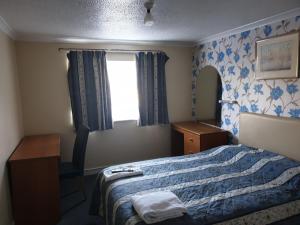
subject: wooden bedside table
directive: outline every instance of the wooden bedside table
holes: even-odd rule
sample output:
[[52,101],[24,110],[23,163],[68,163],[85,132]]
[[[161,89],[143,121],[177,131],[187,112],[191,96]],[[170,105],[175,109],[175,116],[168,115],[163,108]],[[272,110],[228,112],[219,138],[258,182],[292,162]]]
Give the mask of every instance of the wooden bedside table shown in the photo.
[[226,145],[228,142],[228,131],[223,130],[217,127],[206,124],[199,122],[188,121],[190,122],[180,122],[171,124],[171,139],[172,155],[175,156],[185,154],[192,154],[222,145]]

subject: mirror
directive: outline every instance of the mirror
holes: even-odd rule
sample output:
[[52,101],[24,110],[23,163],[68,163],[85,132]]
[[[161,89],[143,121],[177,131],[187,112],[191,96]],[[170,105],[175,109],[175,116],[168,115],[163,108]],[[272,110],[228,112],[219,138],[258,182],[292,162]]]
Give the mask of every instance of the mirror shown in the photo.
[[222,97],[222,84],[220,76],[216,68],[211,66],[207,66],[202,69],[198,75],[196,85],[196,117],[198,121],[206,123],[217,126],[220,126],[221,122],[221,109],[222,105],[218,102]]

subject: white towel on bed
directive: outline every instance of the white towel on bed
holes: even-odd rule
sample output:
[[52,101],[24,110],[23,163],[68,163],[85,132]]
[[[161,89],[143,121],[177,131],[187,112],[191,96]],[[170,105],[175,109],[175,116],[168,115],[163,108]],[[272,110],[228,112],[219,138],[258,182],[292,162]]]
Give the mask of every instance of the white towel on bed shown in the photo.
[[[123,178],[134,176],[143,175],[143,171],[140,168],[136,167],[121,167],[119,168],[114,168],[114,170],[109,170],[109,169],[104,171],[103,174],[106,182],[118,179]],[[111,172],[115,170],[120,172],[113,173]]]
[[173,218],[181,217],[187,212],[185,207],[175,194],[170,191],[158,191],[156,192],[152,192],[147,194],[135,195],[131,197],[131,201],[136,211],[141,218],[148,224],[156,223],[162,221]]

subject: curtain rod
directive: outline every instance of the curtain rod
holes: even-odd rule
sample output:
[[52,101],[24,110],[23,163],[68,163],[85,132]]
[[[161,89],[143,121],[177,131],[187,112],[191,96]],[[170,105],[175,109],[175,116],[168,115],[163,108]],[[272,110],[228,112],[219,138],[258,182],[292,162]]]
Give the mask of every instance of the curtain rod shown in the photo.
[[58,48],[58,51],[98,51],[115,52],[120,52],[118,53],[124,52],[129,53],[146,52],[163,52],[159,50],[133,50],[117,49],[96,49],[96,48],[94,49],[90,48],[92,49],[86,48]]

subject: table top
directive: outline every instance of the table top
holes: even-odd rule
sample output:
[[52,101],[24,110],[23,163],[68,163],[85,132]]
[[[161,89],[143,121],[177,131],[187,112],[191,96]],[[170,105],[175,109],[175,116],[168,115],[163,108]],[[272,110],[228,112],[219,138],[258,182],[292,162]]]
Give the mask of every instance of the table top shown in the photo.
[[211,134],[213,133],[228,132],[224,130],[215,126],[206,124],[200,122],[192,121],[185,121],[187,122],[182,122],[172,123],[172,127],[176,129],[179,129],[194,133],[195,134],[199,135],[204,134]]
[[14,161],[30,159],[43,158],[56,157],[60,157],[60,136],[57,134],[49,134],[47,135],[43,135],[25,136],[12,154],[9,159],[9,161]]

